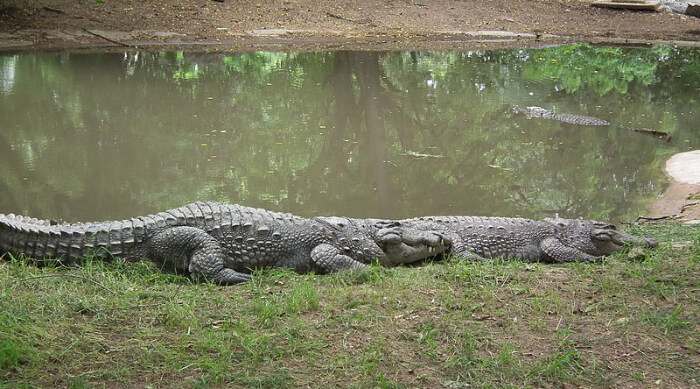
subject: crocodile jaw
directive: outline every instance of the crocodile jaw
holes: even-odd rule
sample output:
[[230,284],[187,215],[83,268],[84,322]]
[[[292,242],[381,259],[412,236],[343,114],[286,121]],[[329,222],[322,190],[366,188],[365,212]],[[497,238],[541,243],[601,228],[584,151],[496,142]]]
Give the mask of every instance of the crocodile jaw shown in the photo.
[[393,266],[401,264],[406,264],[427,259],[448,251],[452,247],[452,242],[447,238],[439,233],[431,231],[422,231],[411,228],[401,227],[393,227],[388,229],[383,230],[378,234],[377,243],[386,255],[386,266]]

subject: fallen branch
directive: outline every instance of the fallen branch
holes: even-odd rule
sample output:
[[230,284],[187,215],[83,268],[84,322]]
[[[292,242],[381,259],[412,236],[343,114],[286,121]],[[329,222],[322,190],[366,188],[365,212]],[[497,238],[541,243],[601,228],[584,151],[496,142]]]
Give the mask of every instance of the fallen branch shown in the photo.
[[112,43],[127,47],[133,47],[135,46],[125,43],[105,37],[105,36],[94,32],[84,28],[82,30],[92,35],[100,38]]
[[663,215],[665,216],[655,217],[645,217],[641,216],[636,219],[637,222],[643,221],[641,222],[648,221],[658,221],[663,220],[672,219],[675,217],[672,215]]
[[344,17],[345,16],[335,14],[330,12],[326,12],[326,15],[330,17],[349,22],[359,24],[367,24],[371,22],[371,20],[370,19],[358,20],[353,19]]
[[64,11],[57,9],[45,6],[41,8],[47,11],[58,14],[65,14],[65,11]]

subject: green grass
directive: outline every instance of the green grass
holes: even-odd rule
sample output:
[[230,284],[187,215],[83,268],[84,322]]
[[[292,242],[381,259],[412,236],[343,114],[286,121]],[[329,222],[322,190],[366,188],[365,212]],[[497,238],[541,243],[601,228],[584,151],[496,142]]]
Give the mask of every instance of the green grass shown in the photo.
[[87,261],[77,268],[36,267],[20,258],[0,262],[0,387],[61,387],[78,388],[111,387],[225,387],[266,388],[307,387],[394,388],[429,387],[437,388],[608,387],[694,387],[700,379],[699,295],[700,227],[663,224],[627,227],[635,233],[653,235],[661,241],[660,247],[632,257],[622,252],[599,264],[551,265],[496,261],[473,263],[451,260],[403,268],[385,269],[379,267],[324,276],[298,275],[284,269],[256,272],[253,282],[224,288],[160,273],[147,263]]

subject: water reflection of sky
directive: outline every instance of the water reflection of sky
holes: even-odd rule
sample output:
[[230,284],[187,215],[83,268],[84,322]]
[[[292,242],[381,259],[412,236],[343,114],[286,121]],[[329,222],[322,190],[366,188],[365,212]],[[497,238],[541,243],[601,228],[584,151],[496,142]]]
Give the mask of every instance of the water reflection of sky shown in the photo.
[[6,57],[2,64],[2,76],[0,84],[0,90],[3,93],[8,94],[12,92],[14,84],[16,62],[17,56]]

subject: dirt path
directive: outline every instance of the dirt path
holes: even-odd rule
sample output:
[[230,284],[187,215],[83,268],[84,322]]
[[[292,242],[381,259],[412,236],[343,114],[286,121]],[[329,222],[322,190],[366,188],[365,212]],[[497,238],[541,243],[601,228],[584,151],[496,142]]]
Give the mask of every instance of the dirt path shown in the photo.
[[64,0],[0,0],[0,50],[48,48],[69,48],[167,45],[218,45],[206,47],[224,49],[270,47],[282,50],[307,50],[335,48],[364,48],[393,49],[404,48],[457,49],[484,42],[490,46],[575,41],[622,43],[642,43],[646,41],[682,41],[695,45],[700,44],[700,19],[672,13],[642,12],[593,8],[587,2],[576,0],[474,0],[468,1],[446,0],[348,0],[344,1],[306,0],[226,0],[222,2],[207,0],[98,0],[86,1]]

